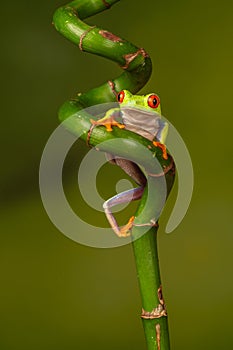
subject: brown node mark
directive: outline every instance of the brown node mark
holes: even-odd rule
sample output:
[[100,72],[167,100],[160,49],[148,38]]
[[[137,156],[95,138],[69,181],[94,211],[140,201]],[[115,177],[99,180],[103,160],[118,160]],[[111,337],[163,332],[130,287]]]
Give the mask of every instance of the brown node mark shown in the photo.
[[157,350],[161,350],[161,329],[160,324],[156,324],[155,329],[156,327],[156,336]]
[[103,37],[111,41],[116,42],[122,42],[123,40],[121,38],[110,32],[105,30],[99,30],[99,34]]
[[97,26],[91,26],[90,28],[81,34],[79,44],[79,49],[82,51],[84,51],[82,45],[83,45],[83,41],[86,36],[90,31],[96,27]]
[[106,0],[102,0],[102,1],[105,6],[105,7],[109,9],[111,6]]
[[111,89],[114,95],[117,96],[117,92],[115,88],[115,83],[113,81],[109,80],[107,81],[109,82],[107,82]]
[[162,294],[162,286],[160,286],[157,292],[158,297],[159,301],[159,303],[157,307],[153,309],[152,310],[151,312],[147,311],[145,311],[142,307],[142,311],[141,318],[146,319],[150,319],[148,320],[160,318],[164,316],[167,316],[166,306],[165,305]]
[[160,284],[160,286],[157,293],[158,293],[158,297],[160,304],[164,305],[164,302],[162,292],[162,287]]
[[121,66],[122,69],[127,69],[132,61],[138,56],[141,55],[145,58],[150,56],[148,54],[143,48],[139,48],[136,52],[127,54],[123,56],[125,60],[125,62],[126,62],[124,66]]
[[147,172],[148,175],[152,177],[161,177],[167,174],[170,170],[174,168],[174,163],[173,159],[171,159],[171,163],[167,166],[163,166],[164,171],[160,173],[156,174],[151,173]]
[[87,136],[86,143],[88,147],[92,148],[92,147],[89,142],[90,142],[91,135],[93,130],[95,126],[95,125],[92,124],[87,134]]
[[150,319],[148,320],[160,318],[164,316],[167,316],[167,314],[166,310],[165,310],[163,305],[159,304],[156,308],[152,309],[152,311],[151,312],[145,311],[142,307],[142,311],[141,318],[146,319]]

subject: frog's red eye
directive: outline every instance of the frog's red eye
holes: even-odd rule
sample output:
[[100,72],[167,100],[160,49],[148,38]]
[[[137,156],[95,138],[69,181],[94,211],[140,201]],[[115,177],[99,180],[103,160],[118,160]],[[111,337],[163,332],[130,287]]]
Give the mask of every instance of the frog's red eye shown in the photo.
[[160,103],[160,98],[155,94],[153,94],[149,96],[148,99],[148,106],[152,108],[156,108],[158,107]]
[[118,93],[117,98],[118,102],[122,103],[124,99],[125,95],[124,91],[122,89],[122,91]]

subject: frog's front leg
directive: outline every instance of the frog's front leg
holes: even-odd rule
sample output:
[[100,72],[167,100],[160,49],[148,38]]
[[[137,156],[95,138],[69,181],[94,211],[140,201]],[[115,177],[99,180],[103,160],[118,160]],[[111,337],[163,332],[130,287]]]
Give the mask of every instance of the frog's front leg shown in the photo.
[[168,159],[167,150],[165,145],[160,142],[156,141],[153,141],[153,145],[156,147],[159,147],[162,151],[163,157],[165,160]]
[[165,144],[165,142],[168,132],[168,123],[160,120],[160,124],[159,129],[156,136],[157,140],[153,140],[153,144],[155,147],[159,147],[162,151],[163,153],[163,157],[164,159],[168,159],[167,152]]
[[105,126],[108,132],[112,131],[112,126],[116,126],[122,129],[123,128],[125,128],[125,125],[121,123],[119,123],[114,119],[116,114],[119,114],[119,110],[118,108],[114,108],[107,111],[104,117],[98,120],[96,120],[90,119],[90,120],[93,125],[100,126]]

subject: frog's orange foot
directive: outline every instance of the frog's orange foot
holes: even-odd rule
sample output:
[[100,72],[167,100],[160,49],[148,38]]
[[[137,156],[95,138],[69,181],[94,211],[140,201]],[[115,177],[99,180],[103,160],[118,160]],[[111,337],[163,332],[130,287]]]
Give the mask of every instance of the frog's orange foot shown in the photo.
[[122,237],[126,237],[130,236],[132,227],[133,227],[133,222],[135,218],[133,215],[129,220],[127,224],[120,229],[120,231],[119,236]]
[[109,117],[105,117],[101,119],[97,120],[90,119],[90,120],[93,125],[96,125],[105,126],[107,131],[112,131],[112,126],[116,126],[120,128],[120,129],[125,128],[125,125],[117,122],[114,118],[113,116]]
[[166,159],[168,159],[167,151],[166,150],[166,146],[163,144],[159,142],[155,141],[153,141],[153,145],[156,147],[158,147],[162,150],[163,154],[163,158]]

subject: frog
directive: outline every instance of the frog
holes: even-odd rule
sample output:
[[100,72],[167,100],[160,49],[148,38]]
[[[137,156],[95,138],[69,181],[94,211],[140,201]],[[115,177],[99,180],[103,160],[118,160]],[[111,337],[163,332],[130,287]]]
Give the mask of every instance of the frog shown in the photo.
[[[93,126],[104,126],[108,132],[111,132],[113,126],[123,129],[129,130],[142,136],[150,140],[155,147],[161,148],[164,160],[168,158],[165,143],[168,132],[168,123],[162,119],[160,97],[155,93],[151,93],[144,95],[135,95],[127,90],[122,90],[117,95],[117,100],[119,104],[119,107],[110,109],[105,113],[104,117],[98,120],[89,119]],[[137,200],[142,197],[147,181],[146,176],[138,165],[128,159],[124,159],[117,156],[107,154],[107,159],[113,164],[120,166],[139,186],[130,190],[118,194],[104,202],[103,207],[107,218],[113,230],[118,237],[129,237],[134,223],[135,216],[131,217],[126,225],[120,227],[111,211],[111,208],[116,205],[128,202],[132,200]],[[122,123],[115,120],[115,115],[121,115]],[[156,225],[156,223],[153,222],[144,224],[147,226]]]

